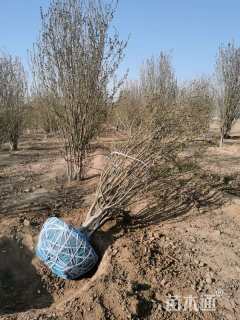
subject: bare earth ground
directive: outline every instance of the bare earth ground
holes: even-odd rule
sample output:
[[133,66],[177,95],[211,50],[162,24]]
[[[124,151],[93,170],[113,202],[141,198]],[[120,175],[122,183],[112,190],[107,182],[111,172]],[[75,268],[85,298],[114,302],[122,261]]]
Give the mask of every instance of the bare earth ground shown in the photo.
[[[97,180],[97,176],[104,164],[104,154],[111,143],[116,137],[106,136],[94,144],[91,161],[89,161],[88,178],[80,183],[66,183],[64,176],[64,163],[60,153],[59,142],[53,137],[46,139],[43,134],[25,135],[21,143],[19,151],[10,153],[6,150],[0,151],[0,319],[87,319],[206,319],[240,319],[240,189],[228,187],[231,192],[224,195],[226,201],[223,206],[203,212],[193,210],[178,218],[152,224],[148,227],[134,228],[120,228],[110,223],[95,235],[93,242],[101,258],[100,264],[88,277],[75,281],[65,281],[57,278],[35,257],[34,249],[39,231],[46,218],[53,215],[61,217],[76,226],[81,224],[92,197]],[[224,177],[240,173],[240,139],[240,125],[236,125],[233,132],[235,138],[228,141],[221,151],[217,146],[209,146],[202,166]],[[174,312],[170,304],[173,296],[178,296],[179,301]],[[212,304],[206,306],[207,296]]]

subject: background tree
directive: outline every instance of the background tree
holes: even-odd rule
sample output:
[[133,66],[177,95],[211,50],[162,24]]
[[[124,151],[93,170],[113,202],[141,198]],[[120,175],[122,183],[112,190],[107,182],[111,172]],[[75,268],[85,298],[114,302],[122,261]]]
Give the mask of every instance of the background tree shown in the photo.
[[1,55],[0,58],[0,122],[1,142],[9,142],[12,150],[17,150],[19,138],[23,128],[23,121],[24,107],[27,90],[26,79],[24,69],[18,57],[15,58],[9,55]]
[[122,81],[117,81],[115,75],[119,65],[122,60],[126,42],[120,40],[117,31],[109,30],[116,8],[116,3],[105,4],[106,2],[94,0],[87,1],[83,0],[52,0],[46,13],[41,12],[42,26],[39,39],[34,48],[32,58],[35,84],[40,92],[44,92],[55,99],[51,106],[56,117],[60,133],[64,139],[65,158],[67,162],[68,176],[70,180],[83,178],[84,172],[84,160],[88,151],[91,139],[96,135],[109,105],[113,100],[114,96]]
[[171,61],[171,57],[168,53],[161,52],[159,56],[155,58],[155,57],[146,60],[141,68],[140,83],[143,93],[146,99],[154,100],[157,101],[157,105],[163,108],[166,108],[174,104],[176,99],[177,93],[177,82]]
[[145,61],[142,66],[140,72],[140,78],[136,81],[132,82],[128,82],[121,92],[118,101],[115,106],[114,113],[115,117],[115,121],[122,130],[129,131],[136,130],[140,125],[143,126],[149,127],[153,126],[155,131],[158,122],[159,126],[165,123],[167,127],[166,116],[167,116],[173,113],[169,110],[172,110],[176,103],[177,93],[177,81],[172,67],[170,55],[162,52],[157,58],[153,57]]
[[160,136],[167,135],[174,135],[175,131],[175,124],[173,124],[173,118],[175,117],[177,93],[178,91],[177,82],[171,61],[171,57],[168,53],[161,52],[159,56],[155,58],[155,57],[146,60],[141,69],[140,76],[140,85],[144,100],[146,113],[145,112],[146,126],[151,127],[153,131],[157,130]]
[[33,94],[29,103],[28,112],[28,113],[25,118],[26,118],[26,126],[28,129],[35,130],[42,130],[47,134],[56,134],[56,133],[58,129],[56,117],[52,107],[51,106],[53,102],[51,101],[51,97],[42,95],[40,97],[36,95]]
[[236,46],[234,42],[230,42],[227,46],[221,46],[219,49],[216,68],[218,84],[217,91],[217,103],[218,111],[220,119],[220,146],[222,146],[224,138],[228,138],[233,124],[239,118],[240,114],[240,48]]
[[140,79],[134,82],[130,82],[124,87],[114,108],[115,122],[118,123],[120,128],[126,131],[138,129],[140,125],[158,132],[161,136],[163,135],[176,147],[177,141],[180,146],[185,140],[185,143],[196,140],[203,140],[209,131],[209,127],[214,103],[214,98],[213,91],[210,79],[202,77],[191,81],[183,85],[178,87],[174,71],[171,62],[171,58],[168,54],[162,53],[156,58],[148,59],[141,68]]
[[187,83],[179,89],[178,96],[178,108],[180,109],[180,113],[179,117],[183,120],[184,131],[188,139],[195,139],[197,138],[202,139],[206,137],[209,132],[211,119],[212,119],[214,107],[214,90],[210,79],[204,77],[200,77],[193,80]]
[[114,104],[113,109],[110,115],[110,120],[113,124],[115,128],[131,134],[131,131],[135,129],[141,125],[144,120],[144,114],[145,110],[144,109],[143,98],[140,85],[139,86],[139,81],[128,81],[121,90],[117,102]]

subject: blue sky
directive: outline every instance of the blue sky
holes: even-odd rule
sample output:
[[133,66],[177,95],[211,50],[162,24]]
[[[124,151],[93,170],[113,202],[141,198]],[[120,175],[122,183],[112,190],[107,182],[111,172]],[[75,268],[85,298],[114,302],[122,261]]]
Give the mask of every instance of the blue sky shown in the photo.
[[[126,57],[120,69],[120,73],[129,68],[129,79],[137,79],[140,66],[144,59],[157,54],[162,50],[171,51],[173,58],[173,64],[177,75],[180,80],[188,80],[196,76],[213,72],[217,49],[219,45],[233,39],[240,44],[240,0],[235,0],[120,0],[119,6],[114,23],[118,29],[122,38],[126,39],[130,33],[130,40],[126,53]],[[46,7],[50,0],[0,0],[0,49],[21,57],[27,66],[27,51],[32,45],[37,36],[40,23],[40,17],[39,10],[40,6]]]

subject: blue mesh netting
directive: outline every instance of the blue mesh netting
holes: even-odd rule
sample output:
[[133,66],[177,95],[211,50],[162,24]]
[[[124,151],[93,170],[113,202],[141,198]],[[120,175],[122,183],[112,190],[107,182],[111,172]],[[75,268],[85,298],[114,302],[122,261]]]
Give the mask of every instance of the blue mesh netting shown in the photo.
[[65,279],[76,279],[90,271],[97,262],[98,258],[85,233],[67,224],[63,221],[55,217],[53,218],[49,218],[44,224],[40,233],[36,250],[37,255],[52,271],[56,275]]

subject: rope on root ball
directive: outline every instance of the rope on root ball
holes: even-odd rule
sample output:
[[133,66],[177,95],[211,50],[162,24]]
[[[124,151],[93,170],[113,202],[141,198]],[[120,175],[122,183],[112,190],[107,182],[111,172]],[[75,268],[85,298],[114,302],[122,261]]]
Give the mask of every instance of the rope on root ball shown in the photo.
[[44,224],[40,233],[36,251],[37,256],[49,267],[55,275],[65,279],[76,279],[82,276],[92,269],[95,265],[97,263],[98,257],[90,243],[86,233],[67,224],[63,221],[55,217],[47,219],[47,220]]

